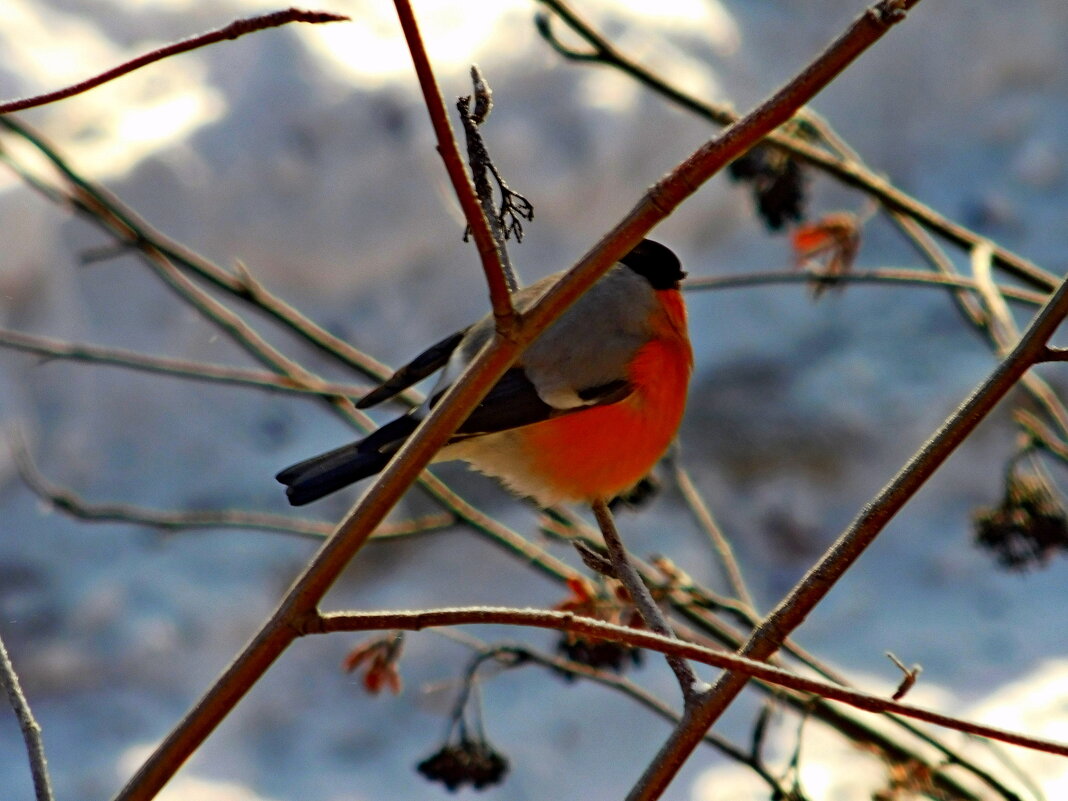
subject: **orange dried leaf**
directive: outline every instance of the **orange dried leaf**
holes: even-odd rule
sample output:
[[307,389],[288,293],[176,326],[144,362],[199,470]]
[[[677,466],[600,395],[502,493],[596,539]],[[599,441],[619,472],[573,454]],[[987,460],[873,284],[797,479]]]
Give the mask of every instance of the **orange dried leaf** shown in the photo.
[[402,682],[395,664],[382,657],[376,658],[363,677],[363,686],[371,695],[377,695],[383,688],[387,688],[395,695],[399,694],[402,686]]
[[566,582],[568,588],[576,600],[588,603],[595,597],[596,593],[595,589],[589,581],[581,577],[569,577]]
[[370,660],[362,677],[362,684],[368,693],[377,694],[385,687],[395,694],[399,694],[402,684],[397,665],[402,650],[403,638],[397,633],[374,638],[362,643],[352,650],[343,661],[343,667],[347,672],[351,672]]
[[353,672],[363,662],[371,656],[380,646],[381,641],[377,639],[373,639],[360,644],[349,652],[345,657],[342,663],[343,669],[347,672]]
[[824,255],[827,259],[823,266],[826,273],[839,274],[850,270],[860,246],[860,226],[855,215],[847,212],[835,212],[827,215],[815,222],[799,225],[792,234],[792,245],[799,267]]

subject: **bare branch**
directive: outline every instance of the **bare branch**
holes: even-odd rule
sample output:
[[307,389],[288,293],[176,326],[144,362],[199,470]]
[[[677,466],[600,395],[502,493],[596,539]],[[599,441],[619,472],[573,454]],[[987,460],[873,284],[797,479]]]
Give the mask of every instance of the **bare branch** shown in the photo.
[[1068,361],[1068,349],[1060,347],[1051,347],[1046,348],[1040,361],[1047,362],[1063,362]]
[[[1036,318],[1012,352],[922,447],[894,478],[866,507],[824,556],[755,631],[740,653],[755,659],[763,659],[773,654],[873,541],[893,517],[1037,360],[1045,350],[1047,341],[1068,314],[1068,283],[1066,279]],[[743,674],[729,673],[720,679],[701,708],[692,711],[685,725],[679,727],[639,783],[633,799],[653,799],[666,786],[706,729],[716,720],[744,687],[747,680]]]
[[[217,287],[260,308],[328,355],[378,380],[385,380],[393,370],[331,335],[264,289],[258,282],[250,288],[238,278],[157,232],[102,188],[89,182],[81,176],[42,138],[14,120],[0,117],[0,125],[23,137],[40,150],[75,187],[94,199],[93,209],[107,211],[103,217],[90,212],[87,207],[74,206],[82,213],[117,236],[126,236],[132,230],[138,239],[130,245],[143,250],[157,250]],[[506,550],[553,579],[561,580],[578,575],[573,569],[469,503],[434,476],[424,473],[419,480],[420,486],[447,510],[457,516],[490,542]],[[32,175],[19,171],[22,177],[56,202],[72,204],[72,199],[38,183]],[[334,407],[344,418],[360,427],[368,425],[369,420],[351,408]],[[412,389],[397,398],[413,404],[420,402],[422,397]],[[297,378],[283,371],[284,378],[298,384]]]
[[712,515],[707,505],[694,484],[688,472],[676,458],[673,466],[676,483],[695,519],[708,536],[715,552],[718,556],[727,579],[727,583],[734,596],[754,613],[756,608],[730,544]]
[[[939,274],[955,277],[960,275],[953,264],[925,230],[914,220],[898,212],[891,212],[891,218]],[[1058,425],[1068,435],[1068,410],[1057,395],[1043,378],[1031,371],[1022,378],[1022,386]],[[957,291],[955,298],[962,315],[985,335],[1000,354],[996,334],[984,309],[981,298]],[[1005,300],[1023,300],[1015,294],[1015,288],[996,283],[990,277],[987,291],[998,295]],[[973,248],[973,263],[976,252]]]
[[[255,281],[250,283],[243,275],[235,275],[160,233],[104,188],[90,181],[79,173],[41,136],[13,118],[0,116],[0,125],[31,144],[55,167],[71,187],[61,190],[46,183],[13,160],[10,153],[0,148],[0,155],[24,181],[52,201],[69,207],[117,239],[122,247],[133,252],[158,251],[177,264],[222,290],[262,311],[327,356],[379,382],[388,378],[392,371],[384,365],[320,327]],[[413,391],[405,391],[397,399],[415,405],[422,399]],[[78,201],[83,195],[92,198],[91,206]],[[118,251],[113,247],[108,249],[113,256]]]
[[[636,683],[610,671],[594,668],[586,664],[548,655],[524,645],[504,644],[487,645],[473,636],[455,636],[461,632],[448,632],[457,640],[484,653],[499,653],[512,656],[513,667],[527,663],[543,666],[561,674],[595,683],[620,692],[668,722],[678,723],[681,717],[671,707]],[[777,780],[760,760],[754,759],[737,746],[715,732],[708,732],[702,741],[734,760],[751,768],[766,782],[776,798],[793,801],[805,801],[804,798],[790,798]],[[446,634],[447,629],[438,629],[438,633]]]
[[[256,283],[252,288],[222,269],[157,232],[102,188],[85,180],[50,146],[39,136],[11,119],[0,117],[0,125],[25,138],[42,152],[73,185],[94,198],[93,208],[108,212],[102,217],[90,212],[87,207],[74,206],[91,221],[103,226],[117,236],[127,236],[130,230],[137,236],[133,245],[144,251],[158,251],[218,287],[260,308],[322,351],[343,363],[382,381],[392,373],[391,369],[325,331]],[[561,581],[578,575],[573,569],[472,505],[434,476],[424,472],[418,484],[440,504],[490,542],[514,555],[551,578]],[[369,424],[369,418],[348,406],[333,408],[345,419],[361,428]],[[40,190],[57,202],[73,203],[71,198],[54,196],[55,190],[39,185]],[[422,397],[412,389],[397,398],[416,405]],[[307,374],[299,378],[283,370],[284,379],[295,384],[312,380]],[[20,172],[24,179],[36,186],[34,177]]]
[[955,730],[1052,754],[1068,756],[1068,744],[1033,737],[959,719],[921,708],[794,674],[760,662],[648,631],[618,625],[566,612],[502,607],[460,607],[425,611],[407,611],[310,613],[296,622],[301,635],[392,629],[416,631],[434,627],[477,624],[494,625],[503,624],[564,631],[616,641],[699,662],[788,688],[844,703],[869,712],[891,712]]
[[972,271],[985,311],[985,322],[998,357],[1002,358],[1018,342],[1019,332],[1005,299],[996,286],[992,275],[993,257],[993,246],[987,241],[982,241],[973,247],[970,255]]
[[[800,712],[807,711],[851,740],[881,752],[891,762],[926,764],[931,768],[933,781],[951,797],[967,801],[978,801],[978,797],[914,749],[879,729],[867,725],[833,705],[801,695],[787,695],[783,700]],[[693,640],[698,632],[733,650],[739,649],[744,641],[738,631],[725,625],[711,613],[727,613],[749,631],[760,622],[754,613],[738,602],[718,596],[701,585],[679,586],[666,596],[674,612],[693,627],[692,632],[679,631],[685,638]],[[1019,801],[1018,797],[1006,788],[996,778],[959,752],[949,747],[907,719],[889,716],[895,724],[939,751],[947,764],[958,765],[978,778],[1008,801]],[[583,520],[568,509],[554,509],[541,525],[547,534],[560,537],[573,544],[590,542],[594,532]],[[792,640],[786,639],[781,650],[826,680],[845,686],[850,686],[845,677],[821,663]],[[632,556],[632,560],[645,582],[652,584],[650,567]],[[769,662],[782,666],[776,654]]]
[[218,29],[182,40],[144,54],[93,77],[68,87],[41,95],[0,103],[0,114],[7,114],[58,101],[85,92],[154,62],[195,49],[230,39],[235,39],[250,33],[295,22],[302,22],[315,24],[342,21],[349,21],[349,17],[326,12],[306,11],[294,8],[238,20]]
[[[937,274],[913,270],[883,268],[838,275],[831,278],[822,278],[817,275],[792,271],[771,271],[737,275],[690,278],[683,284],[686,289],[695,291],[728,289],[752,286],[794,283],[873,283],[879,285],[904,285],[944,287],[952,291],[963,312],[972,323],[992,337],[981,303],[973,297],[961,298],[959,289],[978,295],[981,291],[976,280],[948,271]],[[1068,436],[1068,412],[1052,388],[1042,377],[1034,373],[1027,373],[1021,380],[1022,385],[1064,432]],[[1027,304],[1042,305],[1050,295],[996,283],[993,290],[1005,299]],[[909,235],[917,237],[917,242],[931,245],[926,236],[916,223],[906,218],[899,218]],[[1059,361],[1055,349],[1050,349],[1053,358],[1044,357],[1038,361]],[[932,250],[929,254],[937,264],[941,261]]]
[[[466,139],[468,158],[474,189],[494,239],[509,292],[518,291],[520,283],[507,249],[507,239],[514,234],[517,242],[522,242],[523,230],[520,219],[533,220],[533,207],[527,199],[509,188],[494,165],[480,131],[480,126],[485,123],[492,108],[492,92],[477,66],[473,65],[471,69],[474,96],[459,97],[457,104]],[[489,180],[490,173],[496,178],[501,194],[500,210],[496,208]],[[465,242],[469,232],[465,232]]]
[[415,17],[408,0],[395,0],[395,7],[411,54],[418,79],[437,139],[438,148],[478,250],[489,290],[491,304],[499,334],[510,337],[519,327],[519,318],[511,300],[507,274],[502,264],[497,246],[470,179],[464,168],[457,143],[448,119],[445,104],[425,50]]
[[[44,477],[33,463],[24,446],[16,439],[12,448],[16,466],[23,481],[31,491],[58,510],[75,518],[93,522],[112,522],[133,524],[168,532],[202,529],[247,529],[289,534],[319,540],[325,539],[333,530],[333,524],[322,521],[234,509],[214,510],[162,510],[127,504],[105,504],[88,502],[74,492],[53,483]],[[382,523],[373,533],[371,541],[378,542],[438,531],[456,524],[458,518],[449,511],[403,521]]]
[[357,398],[366,393],[368,387],[306,379],[300,382],[283,375],[194,361],[157,357],[123,349],[100,347],[0,329],[0,347],[31,353],[50,359],[71,360],[119,367],[182,378],[257,388],[280,392]]
[[[834,155],[788,132],[776,131],[766,137],[767,142],[799,159],[832,175],[842,182],[875,198],[888,209],[908,216],[968,251],[983,238],[940,214],[894,186],[888,180],[846,156]],[[578,60],[599,62],[616,68],[675,103],[718,125],[729,126],[738,121],[738,114],[732,109],[711,104],[680,91],[620,52],[588,22],[584,20],[563,0],[539,0],[591,46],[591,52],[577,54]],[[994,257],[1000,267],[1041,289],[1052,290],[1058,285],[1059,279],[1028,260],[1000,246],[995,246]],[[538,27],[558,52],[569,58],[577,57],[568,53],[569,48],[554,42],[547,22],[541,22]]]
[[[954,291],[962,289],[972,293],[979,293],[979,288],[976,281],[965,276],[933,274],[922,270],[877,268],[840,274],[832,277],[822,277],[817,274],[787,270],[766,271],[734,275],[691,277],[684,282],[683,289],[690,291],[721,290],[766,285],[805,283],[818,285],[852,283],[892,286],[923,286],[935,288],[944,288]],[[996,289],[1004,298],[1029,305],[1040,306],[1048,300],[1049,294],[998,284]]]
[[[616,578],[622,583],[645,623],[651,630],[667,638],[674,638],[674,634],[666,618],[657,605],[644,582],[632,564],[616,528],[612,514],[605,501],[599,499],[592,504],[592,509],[599,525]],[[687,707],[696,702],[709,685],[699,679],[691,667],[685,660],[673,655],[667,655],[667,662],[677,677]]]
[[37,801],[53,801],[53,796],[40,728],[23,693],[15,670],[2,639],[0,637],[0,685],[7,695],[8,701],[18,720],[28,755]]

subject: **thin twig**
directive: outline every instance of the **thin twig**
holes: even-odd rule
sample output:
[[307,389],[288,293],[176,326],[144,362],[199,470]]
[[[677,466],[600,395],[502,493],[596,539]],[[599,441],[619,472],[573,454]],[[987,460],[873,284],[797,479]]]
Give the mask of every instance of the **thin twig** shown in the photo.
[[[739,275],[690,278],[684,284],[684,288],[692,291],[729,289],[754,286],[793,283],[807,283],[817,285],[851,283],[873,283],[879,285],[905,285],[943,287],[951,290],[963,314],[981,330],[992,336],[982,306],[973,296],[980,293],[979,282],[948,269],[940,269],[939,275],[923,271],[885,268],[846,273],[829,277],[793,271],[770,271]],[[1030,373],[1023,377],[1022,385],[1045,410],[1064,432],[1068,435],[1068,411],[1047,382],[1038,374]],[[1040,306],[1048,299],[1049,295],[996,283],[995,291],[1006,300]],[[908,234],[923,248],[934,265],[945,265],[933,244],[913,220],[899,218]],[[961,289],[969,294],[964,297]],[[1048,361],[1059,359],[1042,359]]]
[[715,520],[710,510],[694,484],[689,473],[677,459],[674,459],[674,474],[676,482],[685,501],[696,521],[707,534],[718,557],[727,579],[727,583],[733,595],[754,613],[756,608],[730,544]]
[[[935,239],[917,220],[901,212],[883,207],[884,212],[921,256],[931,265],[935,272],[952,280],[961,277],[955,266]],[[829,147],[841,158],[868,169],[860,156],[834,129],[827,120],[811,109],[805,109],[805,124]],[[961,312],[967,321],[984,332],[987,328],[986,319],[979,300],[967,291],[956,291],[953,295]],[[1040,306],[1045,300],[1045,294],[1037,302]]]
[[53,796],[40,728],[23,693],[16,673],[2,638],[0,638],[0,683],[18,720],[28,756],[37,801],[53,801]]
[[[314,385],[322,382],[318,377],[280,352],[236,313],[207,292],[186,275],[161,250],[146,244],[141,251],[155,272],[181,299],[206,318],[259,362],[285,376],[295,383]],[[73,199],[88,210],[95,212],[105,219],[111,216],[107,206],[97,203],[95,195],[81,191],[76,187]],[[325,395],[323,400],[350,418],[356,418],[356,412],[350,400],[345,395]],[[121,221],[113,220],[116,237],[137,241],[137,231],[125,231]]]
[[[0,125],[6,125],[40,150],[74,186],[95,198],[93,208],[103,207],[109,212],[105,219],[93,215],[84,207],[74,207],[116,235],[126,236],[129,229],[137,234],[137,241],[131,245],[143,249],[156,249],[217,287],[253,304],[267,313],[328,355],[378,380],[383,380],[393,372],[390,368],[333,336],[268,292],[259,283],[236,278],[154,230],[102,188],[88,182],[39,136],[8,118],[0,118]],[[511,553],[555,580],[562,581],[578,575],[576,571],[469,503],[438,479],[427,472],[419,478],[419,485],[439,503],[489,541]],[[372,423],[364,414],[348,405],[333,407],[344,419],[363,431]],[[397,398],[415,406],[423,399],[416,390],[407,390]],[[67,196],[59,197],[55,190],[43,185],[36,187],[56,202],[73,203]],[[279,365],[280,374],[295,384],[299,381]],[[34,177],[20,171],[23,178],[36,186]],[[198,287],[188,286],[193,292],[202,292]]]
[[[79,174],[42,136],[14,118],[0,116],[0,125],[34,146],[56,169],[75,191],[61,191],[31,173],[14,160],[8,152],[0,148],[0,157],[29,185],[54,202],[66,205],[117,239],[121,245],[135,253],[153,249],[163,254],[177,264],[235,297],[256,307],[324,354],[344,365],[378,382],[385,380],[393,372],[384,365],[320,327],[251,278],[247,271],[238,277],[157,231],[108,191]],[[422,399],[413,391],[407,390],[396,398],[416,406]],[[84,195],[93,199],[91,207],[77,201]],[[99,214],[101,207],[108,213]]]
[[300,382],[283,375],[202,362],[158,357],[128,350],[88,345],[80,342],[70,342],[0,328],[0,347],[36,354],[47,359],[79,361],[183,378],[219,383],[251,387],[279,392],[357,398],[366,393],[368,387],[313,380],[309,377]]
[[349,21],[349,17],[326,12],[306,11],[294,8],[238,20],[221,28],[182,40],[144,54],[88,79],[68,87],[37,96],[0,103],[0,114],[7,114],[58,101],[85,92],[154,62],[195,49],[231,39],[235,39],[250,33],[295,22],[302,22],[315,24],[342,21]]
[[[592,509],[601,531],[616,577],[623,585],[645,623],[651,630],[668,638],[675,636],[666,618],[657,605],[644,582],[633,566],[616,528],[613,516],[605,500],[599,499],[592,503]],[[694,703],[709,686],[700,680],[691,667],[685,660],[673,655],[667,655],[667,661],[679,682],[687,708]]]
[[[507,247],[510,228],[503,225],[509,199],[506,193],[506,184],[501,183],[502,198],[500,212],[496,208],[488,176],[491,170],[497,175],[480,131],[480,126],[485,123],[492,108],[492,91],[476,65],[472,65],[470,70],[473,84],[473,96],[464,96],[458,99],[457,106],[465,133],[469,167],[475,192],[496,245],[501,268],[509,291],[513,293],[519,289],[520,285],[517,274],[512,264]],[[518,226],[516,238],[517,242],[522,241],[522,227]]]
[[869,712],[891,712],[955,730],[1061,756],[1068,756],[1068,743],[1051,741],[955,718],[921,708],[794,674],[735,654],[730,654],[653,632],[618,625],[561,611],[478,606],[419,611],[403,611],[310,613],[295,623],[301,635],[392,629],[416,631],[441,626],[470,625],[512,625],[571,632],[674,655],[799,691],[841,702]]
[[[984,329],[997,355],[1002,358],[1015,344],[1020,336],[1019,329],[1000,288],[992,278],[992,261],[993,247],[988,241],[982,241],[973,248],[971,255],[972,272],[981,297]],[[1021,382],[1035,400],[1059,426],[1063,435],[1068,435],[1068,411],[1055,391],[1039,374],[1031,372],[1022,378]],[[1038,361],[1048,361],[1044,357]],[[1048,354],[1048,347],[1043,351]]]
[[903,678],[897,689],[891,697],[895,701],[901,700],[911,689],[917,681],[922,670],[922,666],[918,664],[914,665],[910,668],[905,665],[896,655],[888,651],[887,656],[903,674]]
[[[1013,351],[920,449],[885,488],[870,502],[821,559],[755,631],[740,653],[755,660],[769,657],[826,595],[842,575],[861,555],[893,517],[1017,382],[1042,354],[1049,339],[1068,313],[1068,281],[1065,281],[1032,323]],[[631,799],[657,799],[707,728],[712,725],[744,687],[747,680],[743,674],[728,673],[718,681],[707,699],[671,737],[640,781]]]
[[[888,209],[904,214],[969,251],[982,237],[943,216],[896,187],[886,179],[851,159],[834,155],[788,132],[776,131],[765,137],[768,143],[834,176],[840,181],[875,198]],[[729,126],[737,122],[738,116],[732,109],[705,102],[674,87],[620,52],[588,22],[583,19],[563,0],[539,0],[593,48],[590,52],[577,54],[554,39],[546,22],[539,24],[539,29],[548,42],[563,56],[582,62],[597,62],[616,68],[675,103],[718,125]],[[994,257],[1000,267],[1041,289],[1051,290],[1058,285],[1059,279],[1028,260],[1000,246],[995,246]]]
[[[161,252],[152,247],[143,252],[156,273],[180,298],[219,328],[262,364],[291,376],[306,378],[314,382],[319,379],[298,364],[284,355],[259,334],[236,313],[205,292],[177,268],[175,264]],[[341,396],[334,396],[332,400],[348,404],[347,399]]]
[[970,253],[972,273],[983,304],[986,323],[997,356],[1002,359],[1015,344],[1019,337],[1019,332],[1005,299],[997,287],[992,274],[993,262],[993,247],[987,240],[977,244]]
[[[23,481],[31,491],[61,512],[85,521],[127,523],[169,532],[203,529],[235,529],[267,531],[294,535],[319,540],[325,539],[333,530],[334,524],[322,521],[234,509],[214,510],[160,510],[129,504],[90,503],[72,491],[55,484],[44,477],[30,458],[24,446],[16,440],[12,449],[16,466]],[[450,512],[442,512],[408,520],[382,523],[373,533],[372,541],[379,542],[435,532],[456,525],[458,518]]]
[[415,17],[408,0],[393,0],[412,57],[415,70],[437,140],[438,149],[476,244],[489,290],[490,300],[498,331],[502,335],[510,337],[519,325],[519,317],[512,303],[507,274],[503,268],[497,246],[470,179],[464,168],[457,143],[450,124],[444,101],[425,50]]
[[480,510],[464,499],[434,475],[426,472],[420,477],[420,487],[452,513],[473,529],[476,534],[492,544],[503,549],[542,574],[557,582],[564,582],[582,577],[579,572],[488,514]]
[[[756,613],[741,600],[716,593],[705,587],[688,582],[685,586],[667,586],[668,597],[678,612],[688,614],[697,610],[701,613],[712,611],[730,617],[746,630],[751,630],[757,621]],[[599,546],[595,530],[570,509],[560,507],[547,510],[540,526],[545,533],[569,543],[577,549],[595,549]],[[644,582],[654,587],[664,571],[631,554],[629,558]],[[707,629],[705,633],[730,647],[737,647],[737,630],[732,629],[733,634],[727,635],[724,629]],[[720,624],[719,618],[714,618],[716,627]]]
[[[928,765],[934,783],[951,797],[965,801],[979,801],[976,796],[926,757],[880,730],[869,726],[838,708],[810,695],[785,695],[771,685],[759,683],[760,688],[773,693],[797,710],[814,716],[854,742],[878,750],[890,762]],[[675,587],[666,597],[673,610],[703,634],[733,650],[740,649],[744,642],[740,634],[709,614],[709,609],[729,613],[750,631],[760,622],[752,610],[737,602],[719,597],[699,585]],[[946,762],[971,773],[1008,801],[1021,801],[1018,797],[988,772],[907,719],[891,715],[889,719],[901,728],[936,749],[946,757]],[[558,509],[542,524],[546,533],[564,538],[573,544],[592,543],[593,531],[579,517],[568,510]],[[843,676],[821,663],[791,639],[783,642],[782,650],[824,679],[846,687],[851,685]],[[645,582],[650,583],[651,567],[631,556],[632,561]],[[694,640],[694,633],[682,633],[687,640]],[[768,661],[781,666],[776,655]],[[565,525],[571,532],[558,528]]]
[[[962,801],[979,801],[977,797],[928,756],[892,737],[881,728],[874,728],[833,705],[807,695],[784,695],[779,691],[778,697],[800,712],[809,713],[861,747],[869,747],[881,752],[887,761],[894,763],[927,765],[935,784],[953,798]],[[732,650],[741,649],[743,638],[710,615],[704,604],[711,594],[706,588],[696,585],[679,588],[667,597],[674,611],[699,631]],[[945,757],[944,764],[957,766],[975,776],[1008,801],[1020,801],[1019,797],[995,777],[959,752],[949,747],[908,719],[889,714],[889,721],[938,751]],[[838,685],[852,687],[851,683],[841,674],[822,663],[790,638],[783,641],[782,651],[819,676]],[[741,617],[744,611],[739,606],[727,607],[732,616]],[[750,614],[746,630],[752,630],[760,621]],[[782,665],[776,654],[767,661],[778,666]],[[770,691],[772,687],[759,683],[759,687]],[[685,639],[695,639],[688,634]]]
[[[720,290],[757,286],[801,283],[815,286],[850,283],[874,284],[885,286],[922,286],[979,293],[976,281],[965,276],[935,274],[922,270],[883,268],[876,268],[827,276],[815,273],[792,270],[763,271],[743,274],[701,277],[690,277],[682,284],[686,291]],[[998,284],[997,288],[1004,298],[1033,306],[1040,306],[1048,300],[1049,294]]]
[[[979,801],[977,797],[928,758],[877,728],[871,727],[837,707],[807,695],[786,695],[784,700],[798,711],[806,711],[854,742],[879,750],[889,762],[923,764],[929,767],[934,782],[951,797],[965,801]],[[702,634],[735,651],[745,643],[741,634],[710,614],[710,610],[728,614],[750,631],[760,622],[752,610],[731,599],[721,598],[699,584],[675,588],[666,596],[674,611]],[[1020,801],[1019,797],[990,774],[907,719],[890,715],[890,721],[946,756],[946,763],[956,765],[971,773],[1008,801]],[[563,538],[570,543],[593,543],[594,531],[580,518],[569,510],[555,508],[542,525],[547,534]],[[786,639],[781,650],[824,679],[846,687],[851,686],[845,677],[823,664],[792,640]],[[631,556],[636,568],[647,583],[651,582],[652,568]],[[759,687],[782,697],[782,692],[760,682]],[[768,662],[782,666],[775,654]],[[685,633],[686,639],[695,639],[693,634]]]
[[[959,273],[952,261],[931,234],[916,220],[899,212],[892,211],[887,214],[901,232],[917,251],[932,267],[936,273],[946,279],[972,281]],[[976,287],[969,286],[966,291],[955,292],[954,297],[962,314],[967,321],[980,330],[986,331],[986,321],[980,301],[975,295]],[[1008,299],[1007,286],[1000,286],[1001,291]],[[1031,293],[1043,298],[1040,293]],[[1044,302],[1044,298],[1037,303]]]
[[[961,277],[954,266],[927,232],[914,220],[894,211],[890,216],[903,232],[939,274],[946,276]],[[1023,387],[1032,397],[1061,428],[1062,432],[1068,435],[1068,411],[1062,401],[1044,379],[1033,371],[1024,376],[1021,382]],[[962,291],[953,294],[963,316],[979,330],[997,348],[995,333],[979,298]],[[1016,294],[1015,288],[995,283],[990,278],[988,290],[997,294],[1005,300],[1024,300]]]
[[[513,668],[528,663],[545,667],[571,678],[581,679],[610,688],[628,697],[666,721],[677,724],[681,717],[671,707],[639,685],[623,676],[604,670],[597,669],[585,664],[549,655],[525,645],[502,643],[488,645],[472,637],[459,640],[483,653],[496,652],[509,655],[513,658]],[[702,741],[739,763],[749,767],[768,785],[773,797],[793,801],[805,801],[804,797],[787,795],[780,782],[767,768],[762,761],[715,732],[708,732]]]
[[[128,217],[125,209],[115,202],[107,191],[88,182],[72,170],[49,145],[10,118],[0,117],[0,124],[31,142],[70,181],[71,187],[64,197],[67,203],[107,230],[121,242],[137,246],[157,275],[186,302],[218,327],[254,358],[296,382],[320,383],[318,378],[298,364],[285,356],[249,326],[239,316],[210,295],[180,271],[164,251],[143,239],[140,219]],[[210,265],[200,265],[212,268],[201,275],[215,279],[218,286],[229,287],[226,278],[240,287],[250,291],[256,287],[246,269],[243,278],[235,278]],[[351,409],[351,403],[342,395],[325,398],[336,407]]]

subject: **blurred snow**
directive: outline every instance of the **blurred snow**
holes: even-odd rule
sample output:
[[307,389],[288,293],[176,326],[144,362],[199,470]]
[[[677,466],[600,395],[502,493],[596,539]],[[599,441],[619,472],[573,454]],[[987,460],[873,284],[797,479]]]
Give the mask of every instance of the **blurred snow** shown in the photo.
[[[923,680],[906,698],[909,703],[977,722],[1063,742],[1068,738],[1068,660],[1047,660],[1019,680],[999,688],[970,706],[962,705],[952,691]],[[873,755],[865,754],[819,726],[808,724],[804,730],[799,763],[800,782],[808,797],[829,801],[851,801],[872,796],[887,785],[887,766]],[[1050,799],[1064,798],[1068,792],[1068,765],[1063,758],[1002,744],[991,744],[950,732],[943,739],[993,775],[1001,776],[1007,756],[1035,787],[1040,787]],[[694,784],[693,801],[767,801],[768,788],[745,767],[726,765],[707,770]],[[775,725],[765,748],[783,766],[796,746],[798,734],[796,722]],[[862,677],[858,684],[872,693],[890,695],[894,688],[873,677]],[[953,776],[971,786],[976,781],[959,770]],[[972,788],[981,795],[984,788],[978,785]],[[1030,789],[1020,786],[1017,791],[1027,794]]]
[[[95,166],[92,174],[102,178],[120,175],[151,154],[181,142],[199,127],[220,118],[227,110],[221,95],[207,84],[201,63],[195,56],[172,59],[169,68],[139,71],[79,97],[77,103],[43,107],[40,124],[60,146],[77,146],[79,156]],[[66,10],[32,0],[9,0],[0,24],[0,40],[5,51],[1,68],[6,96],[38,94],[67,86],[127,60],[164,42],[138,41],[127,44],[81,8]],[[11,177],[6,174],[0,188],[9,183]]]
[[[290,26],[170,59],[79,97],[23,116],[159,229],[228,267],[239,258],[274,292],[390,364],[485,312],[484,290],[445,180],[389,4],[338,0],[322,7],[353,16],[351,25]],[[991,368],[992,356],[941,294],[921,289],[854,288],[813,301],[799,286],[691,295],[690,304],[698,367],[681,453],[735,545],[760,603],[773,605],[864,503]],[[59,798],[109,797],[256,630],[313,550],[307,542],[256,533],[213,532],[168,536],[119,525],[83,525],[40,506],[0,457],[0,628],[42,725]],[[1061,56],[1068,11],[1063,0],[925,2],[814,103],[875,168],[921,199],[1060,274],[1066,270],[1068,83]],[[1001,574],[968,544],[970,511],[996,499],[1014,435],[1003,409],[938,474],[807,622],[800,640],[867,686],[896,679],[884,651],[926,666],[915,698],[1067,740],[1060,687],[1068,630],[1049,618],[1068,601],[1063,562],[1026,576]],[[466,68],[477,60],[497,94],[486,137],[509,183],[535,202],[537,218],[513,256],[526,282],[571,263],[636,201],[641,191],[709,136],[709,128],[608,71],[565,64],[536,37],[529,2],[473,4],[426,0],[416,5],[447,99],[470,91]],[[298,400],[0,352],[0,424],[19,422],[44,473],[93,500],[175,508],[234,506],[280,512],[287,508],[271,476],[281,466],[351,436],[328,413]],[[315,638],[292,647],[176,779],[172,797],[354,800],[445,796],[416,775],[412,766],[437,748],[465,649],[424,633],[405,644],[405,695],[370,699],[337,667],[356,637]],[[80,254],[105,243],[100,234],[34,195],[0,171],[0,326],[224,364],[249,364],[227,340],[181,305],[132,257],[81,266]],[[748,108],[800,67],[866,5],[856,0],[739,3],[584,0],[578,7],[625,49],[696,94]],[[488,799],[619,798],[668,729],[609,692],[521,670],[484,683],[487,733],[514,764],[513,776]],[[0,95],[11,97],[54,89],[157,45],[273,7],[261,2],[8,0],[0,17]],[[562,592],[467,533],[452,533],[363,553],[332,595],[329,608],[489,603],[553,605]],[[792,262],[783,237],[767,237],[744,190],[718,178],[657,230],[696,276],[780,268]],[[664,552],[701,581],[719,581],[704,541],[667,493],[652,509],[623,519],[625,537],[638,553]],[[747,799],[736,770],[699,753],[667,795],[671,799]],[[841,744],[810,724],[804,780],[812,798],[850,797],[832,778]],[[0,713],[0,798],[30,797],[29,776],[14,722]],[[443,476],[526,533],[534,518],[485,480],[445,466]],[[865,231],[862,266],[915,265],[915,254],[878,220]],[[863,199],[814,177],[814,209],[864,210]],[[1060,761],[1018,756],[1053,799],[1065,795]],[[271,339],[331,377],[352,379],[267,326]],[[670,673],[650,663],[640,678],[672,698]],[[355,495],[326,501],[311,513],[337,520]],[[745,740],[750,708],[724,721],[723,732]],[[399,516],[429,508],[415,492]],[[530,642],[551,649],[551,635],[529,634]],[[523,633],[477,630],[485,638]]]
[[[182,775],[166,786],[157,797],[161,801],[181,801],[185,799],[197,799],[197,801],[273,801],[267,796],[256,793],[241,785],[230,782],[214,780],[207,780],[194,776]],[[135,772],[151,753],[152,746],[133,746],[118,760],[122,779]]]

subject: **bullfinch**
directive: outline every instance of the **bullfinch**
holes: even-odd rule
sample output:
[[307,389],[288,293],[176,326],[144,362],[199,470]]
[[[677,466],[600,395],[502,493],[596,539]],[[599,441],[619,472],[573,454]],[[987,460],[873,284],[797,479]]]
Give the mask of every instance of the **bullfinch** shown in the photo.
[[[675,253],[662,244],[646,239],[629,252],[524,351],[459,428],[433,461],[463,460],[541,505],[608,500],[631,488],[646,476],[674,439],[683,415],[693,361],[680,282],[686,276]],[[386,400],[439,369],[443,371],[425,403],[355,442],[298,463],[277,474],[292,505],[303,505],[381,471],[471,359],[494,335],[494,321],[491,315],[432,346],[355,404],[364,409]],[[561,275],[556,273],[517,292],[512,298],[519,312],[528,309]]]

